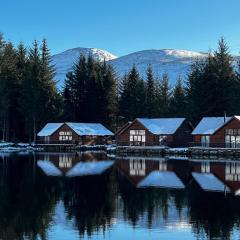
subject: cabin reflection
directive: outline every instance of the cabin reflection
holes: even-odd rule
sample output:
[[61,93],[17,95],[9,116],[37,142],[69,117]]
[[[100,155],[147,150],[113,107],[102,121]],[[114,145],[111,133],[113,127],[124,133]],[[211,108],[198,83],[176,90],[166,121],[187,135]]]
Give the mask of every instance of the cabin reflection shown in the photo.
[[113,165],[113,161],[109,160],[107,154],[104,152],[89,152],[77,153],[79,152],[73,153],[53,153],[45,152],[47,153],[37,154],[37,164],[40,169],[48,176],[63,176],[72,177],[88,175],[98,175],[103,173],[109,168]]
[[117,161],[118,170],[136,187],[142,188],[149,187],[175,188],[184,188],[185,186],[173,170],[173,166],[170,161],[162,158],[150,158],[132,157],[130,158],[118,158]]
[[227,160],[223,161],[217,161],[212,160],[206,161],[208,160],[203,160],[201,161],[191,161],[190,163],[192,167],[192,171],[194,172],[201,173],[210,173],[212,174],[228,188],[231,192],[237,194],[235,195],[239,195],[240,185],[240,162],[238,161]]

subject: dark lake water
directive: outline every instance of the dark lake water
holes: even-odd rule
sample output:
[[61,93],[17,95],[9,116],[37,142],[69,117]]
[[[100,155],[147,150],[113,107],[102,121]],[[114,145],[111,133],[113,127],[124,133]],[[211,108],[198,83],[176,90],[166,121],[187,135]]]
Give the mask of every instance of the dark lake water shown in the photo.
[[88,152],[84,153],[54,153],[1,155],[0,160],[0,240],[27,239],[71,240],[80,239],[185,239],[240,239],[240,186],[240,161],[234,160],[191,160],[176,158],[113,157],[100,152],[96,153]]

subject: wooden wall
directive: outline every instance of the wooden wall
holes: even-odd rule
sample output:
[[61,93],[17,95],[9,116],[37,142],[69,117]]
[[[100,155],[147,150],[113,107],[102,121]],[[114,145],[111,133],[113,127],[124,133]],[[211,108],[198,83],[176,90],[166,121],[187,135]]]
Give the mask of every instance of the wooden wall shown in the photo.
[[[130,142],[129,138],[130,130],[145,130],[146,132],[146,141],[145,145],[148,146],[159,146],[159,135],[155,135],[148,131],[138,120],[134,120],[128,127],[119,132],[118,133],[116,137],[117,143],[119,145],[124,145],[129,146]],[[166,135],[167,137],[166,144],[167,146],[176,147],[184,147],[188,146],[189,143],[193,141],[192,138],[191,133],[193,129],[191,124],[187,121],[185,120],[176,132],[175,134],[171,135]]]
[[[111,139],[110,138],[112,137],[106,136],[90,136],[92,135],[86,136],[80,136],[72,129],[66,124],[63,124],[61,127],[50,136],[50,139],[49,143],[63,143],[72,142],[76,144],[83,145],[100,145],[108,143]],[[62,131],[68,131],[72,133],[72,141],[60,141],[59,138],[59,132],[61,132]],[[40,140],[43,141],[44,141],[44,137],[41,137]]]
[[[240,121],[238,119],[234,118],[233,119],[228,122],[228,123],[218,130],[217,130],[215,134],[211,135],[210,136],[210,146],[215,147],[225,147],[225,130],[228,129],[240,129]],[[198,135],[194,135],[193,138],[194,142],[200,144],[201,142],[201,136],[205,136],[200,134]]]

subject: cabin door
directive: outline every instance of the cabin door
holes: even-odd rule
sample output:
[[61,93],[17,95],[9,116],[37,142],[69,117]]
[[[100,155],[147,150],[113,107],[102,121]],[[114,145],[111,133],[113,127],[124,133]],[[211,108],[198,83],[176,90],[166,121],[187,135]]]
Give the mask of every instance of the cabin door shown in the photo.
[[167,144],[167,136],[160,135],[159,138],[159,145],[162,146],[166,146]]
[[205,147],[209,147],[210,145],[210,136],[201,136],[201,146]]
[[50,141],[50,136],[45,136],[44,138],[44,142],[47,143],[51,142]]

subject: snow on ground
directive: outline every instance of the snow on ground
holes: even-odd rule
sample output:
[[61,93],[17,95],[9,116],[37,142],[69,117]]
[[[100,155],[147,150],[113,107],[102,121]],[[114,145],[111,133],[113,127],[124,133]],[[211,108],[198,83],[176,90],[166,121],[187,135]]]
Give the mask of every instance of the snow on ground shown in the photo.
[[37,161],[37,164],[47,176],[62,176],[62,172],[51,162],[46,160],[41,160]]
[[78,163],[71,169],[66,173],[66,176],[71,177],[80,176],[93,175],[97,175],[101,174],[113,165],[114,161],[99,161],[97,162],[80,162]]
[[4,142],[0,142],[0,152],[10,152],[27,151],[31,151],[35,150],[35,148],[29,144],[27,143],[20,143]]
[[216,177],[213,174],[209,173],[201,173],[193,172],[192,175],[195,180],[200,186],[203,190],[208,191],[226,192],[230,192],[230,189],[222,182]]
[[168,152],[172,152],[170,151],[175,152],[179,152],[188,151],[188,148],[170,148],[169,147]]
[[177,176],[174,172],[166,171],[153,171],[140,182],[137,187],[141,188],[152,187],[174,188],[178,188],[180,189],[185,188],[184,184],[182,182]]

